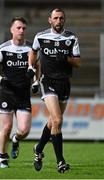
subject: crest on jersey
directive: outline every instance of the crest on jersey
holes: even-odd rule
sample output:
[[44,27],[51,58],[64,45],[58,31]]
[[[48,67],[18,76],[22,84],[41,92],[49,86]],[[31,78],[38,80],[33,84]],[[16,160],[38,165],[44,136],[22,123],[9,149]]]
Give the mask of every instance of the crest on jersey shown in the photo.
[[65,43],[65,45],[70,46],[71,42],[70,40],[66,40]]
[[7,106],[7,102],[3,102],[2,105],[3,108],[6,108]]

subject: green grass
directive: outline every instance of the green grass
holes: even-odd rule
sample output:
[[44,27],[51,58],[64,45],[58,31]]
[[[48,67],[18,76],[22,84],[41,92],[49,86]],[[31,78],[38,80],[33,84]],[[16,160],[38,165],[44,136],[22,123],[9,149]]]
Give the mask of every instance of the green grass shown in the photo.
[[[80,143],[82,142],[74,143],[70,142],[64,143],[64,153],[65,159],[69,162],[71,166],[71,170],[62,174],[58,173],[56,167],[56,161],[55,156],[53,151],[53,147],[51,143],[48,143],[44,150],[45,156],[44,160],[43,169],[42,170],[38,172],[34,170],[33,163],[33,158],[34,158],[33,154],[33,150],[34,142],[32,141],[24,141],[20,143],[20,150],[19,157],[16,159],[11,159],[10,157],[9,168],[1,169],[0,170],[0,179],[103,179],[104,177],[104,144],[102,143],[94,142],[96,143]],[[11,145],[10,143],[9,150],[9,155],[10,153],[10,149]]]

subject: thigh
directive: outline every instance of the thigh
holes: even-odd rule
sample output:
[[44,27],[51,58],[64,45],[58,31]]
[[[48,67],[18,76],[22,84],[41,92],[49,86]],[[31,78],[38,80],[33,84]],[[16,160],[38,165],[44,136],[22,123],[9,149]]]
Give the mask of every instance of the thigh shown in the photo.
[[61,111],[59,103],[58,98],[57,96],[46,96],[44,99],[45,104],[49,112],[49,113],[52,118],[53,119],[55,118],[53,117],[57,117],[61,116]]
[[27,111],[19,110],[18,109],[16,113],[17,123],[18,129],[24,130],[25,129],[30,129],[31,125],[31,113]]
[[63,114],[66,108],[67,104],[67,101],[66,103],[60,102],[60,107],[62,115]]
[[0,130],[3,129],[9,129],[7,128],[11,129],[12,128],[13,120],[13,114],[11,113],[0,113]]

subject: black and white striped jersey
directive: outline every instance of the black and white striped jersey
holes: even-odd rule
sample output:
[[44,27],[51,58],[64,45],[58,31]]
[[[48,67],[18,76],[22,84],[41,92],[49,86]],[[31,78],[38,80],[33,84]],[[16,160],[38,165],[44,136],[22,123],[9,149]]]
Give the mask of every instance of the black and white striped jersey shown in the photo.
[[1,75],[7,78],[8,80],[11,84],[12,85],[17,87],[28,86],[30,85],[30,83],[27,78],[26,75],[27,70],[28,66],[28,53],[31,49],[32,45],[29,41],[26,40],[24,44],[20,46],[15,45],[12,40],[10,40],[0,45],[0,62],[2,65],[2,70]]
[[68,56],[73,57],[80,57],[80,53],[78,39],[75,35],[75,34],[71,32],[68,30],[64,30],[61,34],[55,33],[53,33],[51,28],[39,33],[38,32],[34,39],[32,48],[36,51],[39,50],[40,50],[40,56],[41,68],[42,74],[46,75],[45,76],[57,79],[68,77],[72,75],[72,66],[67,62],[67,58]]

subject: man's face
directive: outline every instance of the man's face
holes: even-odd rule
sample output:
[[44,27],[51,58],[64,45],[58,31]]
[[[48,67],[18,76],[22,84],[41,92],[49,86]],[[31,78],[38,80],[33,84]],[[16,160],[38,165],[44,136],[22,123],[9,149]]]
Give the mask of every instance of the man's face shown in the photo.
[[63,12],[61,12],[53,11],[51,15],[51,17],[49,17],[49,23],[50,23],[53,30],[57,33],[61,33],[63,29],[65,21],[65,16]]
[[13,39],[20,40],[24,39],[25,34],[26,30],[26,24],[25,24],[18,20],[16,20],[12,25],[10,29],[11,34],[12,32]]

